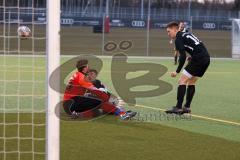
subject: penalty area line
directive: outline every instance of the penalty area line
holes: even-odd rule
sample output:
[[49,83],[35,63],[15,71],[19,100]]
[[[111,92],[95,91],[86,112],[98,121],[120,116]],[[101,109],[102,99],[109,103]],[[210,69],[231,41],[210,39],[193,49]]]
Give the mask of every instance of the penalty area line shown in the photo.
[[[191,114],[191,116],[196,118],[205,120],[218,122],[228,124],[239,126],[240,126],[240,122],[236,122],[227,120],[224,120],[216,118],[206,117],[208,116],[203,116],[199,115]],[[166,111],[166,109],[156,108],[143,105],[140,105],[136,104],[135,106],[139,107],[144,108],[155,110],[164,111],[162,112]]]

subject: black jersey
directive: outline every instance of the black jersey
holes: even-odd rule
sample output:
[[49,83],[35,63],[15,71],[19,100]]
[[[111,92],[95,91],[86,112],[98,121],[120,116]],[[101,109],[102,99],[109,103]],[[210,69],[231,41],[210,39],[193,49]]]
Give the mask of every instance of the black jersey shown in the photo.
[[[102,88],[106,89],[106,86],[99,80],[97,79],[92,82],[95,87],[99,89]],[[106,93],[109,95],[111,95],[111,93],[107,91]]]
[[192,34],[187,32],[183,32],[179,31],[176,36],[175,45],[176,50],[179,51],[180,55],[179,60],[179,65],[176,71],[178,73],[180,72],[185,62],[186,58],[186,53],[184,52],[188,52],[191,55],[192,59],[192,61],[201,61],[201,59],[205,57],[209,57],[207,50],[204,45],[197,37]]
[[97,79],[92,82],[95,87],[99,89],[100,88],[105,88],[105,87],[100,80]]

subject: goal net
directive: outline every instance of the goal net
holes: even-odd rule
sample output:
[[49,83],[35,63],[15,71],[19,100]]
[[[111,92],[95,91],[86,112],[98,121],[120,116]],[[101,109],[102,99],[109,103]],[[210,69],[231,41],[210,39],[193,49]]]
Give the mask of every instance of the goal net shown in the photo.
[[239,60],[240,56],[240,19],[233,19],[232,22],[232,58],[238,58]]
[[[53,127],[53,125],[48,123],[55,120],[56,136],[51,138],[56,141],[58,137],[58,124],[56,120],[56,117],[53,113],[54,105],[58,99],[56,98],[50,101],[51,97],[48,96],[50,92],[54,96],[58,95],[48,87],[48,77],[58,64],[59,60],[57,55],[59,54],[49,42],[55,38],[56,44],[58,43],[56,36],[57,28],[55,28],[56,32],[53,32],[50,40],[46,35],[47,24],[46,26],[47,13],[46,6],[42,6],[45,8],[40,8],[35,0],[1,0],[0,3],[0,160],[27,160],[52,159],[48,157],[49,148],[47,144],[53,140],[49,140],[49,132],[48,127]],[[31,36],[26,38],[20,37],[17,31],[20,26],[27,26],[31,31]],[[46,52],[51,51],[56,52],[54,64],[50,62],[52,56],[47,56]],[[51,160],[56,160],[58,152],[53,159]],[[52,20],[52,25],[57,21]],[[49,109],[49,104],[53,108]],[[54,47],[58,48],[58,44]],[[54,120],[51,117],[55,118]]]

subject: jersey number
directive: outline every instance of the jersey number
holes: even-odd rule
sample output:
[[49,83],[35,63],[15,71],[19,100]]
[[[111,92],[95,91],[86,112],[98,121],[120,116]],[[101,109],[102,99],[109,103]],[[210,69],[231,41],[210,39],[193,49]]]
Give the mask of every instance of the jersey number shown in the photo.
[[199,45],[200,43],[199,39],[193,35],[188,35],[185,37],[189,38],[194,41],[195,45]]

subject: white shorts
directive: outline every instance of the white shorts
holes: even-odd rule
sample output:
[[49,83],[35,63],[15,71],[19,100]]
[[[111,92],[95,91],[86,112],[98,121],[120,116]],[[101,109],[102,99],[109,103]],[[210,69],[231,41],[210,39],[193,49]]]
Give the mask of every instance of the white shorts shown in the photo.
[[184,69],[182,73],[190,79],[194,76],[192,75]]

